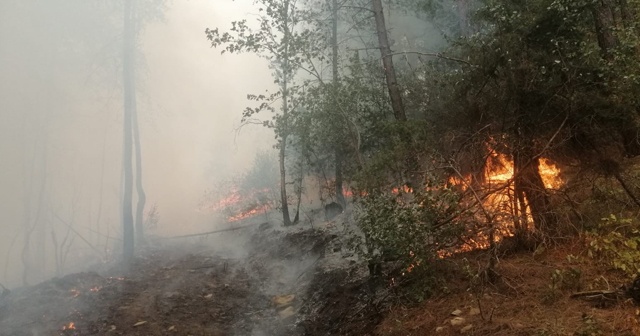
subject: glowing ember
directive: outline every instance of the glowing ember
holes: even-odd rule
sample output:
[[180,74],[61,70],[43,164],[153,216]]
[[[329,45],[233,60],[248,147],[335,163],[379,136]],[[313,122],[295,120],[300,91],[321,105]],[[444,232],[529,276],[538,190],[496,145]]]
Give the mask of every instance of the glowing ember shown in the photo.
[[74,322],[71,322],[67,325],[63,326],[62,330],[74,330],[76,329],[75,324]]

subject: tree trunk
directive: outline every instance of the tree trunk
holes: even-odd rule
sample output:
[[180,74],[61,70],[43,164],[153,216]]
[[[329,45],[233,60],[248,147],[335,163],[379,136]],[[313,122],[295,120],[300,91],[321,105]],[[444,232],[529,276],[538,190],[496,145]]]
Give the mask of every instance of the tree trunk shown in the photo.
[[123,166],[124,182],[122,202],[123,247],[123,260],[127,264],[132,261],[134,253],[134,229],[132,207],[133,177],[132,156],[132,139],[133,135],[132,126],[132,116],[135,103],[133,92],[134,79],[133,70],[133,51],[134,37],[133,14],[133,0],[125,0],[124,21],[123,56],[123,83],[124,87],[123,94],[124,98],[123,129]]
[[283,223],[286,227],[292,225],[289,212],[286,184],[286,169],[285,165],[286,149],[286,145],[288,134],[288,122],[289,108],[288,101],[289,97],[288,92],[288,81],[290,77],[289,60],[289,52],[290,34],[288,29],[289,25],[288,19],[289,11],[289,0],[285,0],[284,7],[286,18],[284,24],[284,35],[283,39],[284,45],[284,52],[282,62],[283,71],[282,90],[283,105],[282,108],[283,112],[282,119],[282,131],[279,156],[280,174],[280,184],[281,198],[283,217]]
[[283,223],[286,227],[292,225],[292,223],[289,214],[288,201],[287,197],[286,184],[285,156],[285,151],[286,137],[282,137],[280,145],[279,157],[280,179],[280,188],[281,200],[283,216]]
[[346,201],[343,192],[343,174],[342,170],[343,160],[342,156],[339,150],[336,150],[335,155],[335,187],[336,199],[339,204],[346,210]]
[[[136,93],[135,85],[132,87],[134,99],[133,113],[132,117],[133,125],[133,133],[135,148],[136,178],[136,185],[137,201],[135,223],[135,230],[136,242],[141,245],[144,241],[144,212],[146,201],[146,194],[143,187],[142,180],[142,163],[140,137],[137,108],[135,99]],[[134,81],[135,83],[135,76]]]
[[293,222],[293,224],[297,224],[299,222],[300,216],[300,209],[303,189],[304,173],[304,158],[305,152],[303,148],[301,155],[300,156],[299,169],[298,186],[296,192],[297,199],[297,203],[296,210]]
[[377,34],[386,80],[392,107],[395,119],[399,121],[407,121],[401,94],[394,67],[392,54],[389,43],[383,8],[381,0],[372,0],[372,7],[375,17]]
[[[337,109],[338,107],[338,83],[339,79],[338,64],[338,0],[332,0],[332,63],[333,91],[334,103]],[[343,160],[339,143],[340,143],[340,139],[336,139],[334,155],[335,163],[335,194],[337,202],[346,210],[346,203],[343,192],[343,171],[342,173]]]
[[592,12],[594,19],[596,34],[599,46],[604,59],[609,60],[613,59],[612,49],[618,44],[618,42],[614,32],[616,25],[614,14],[615,8],[611,1],[613,0],[597,0],[596,3],[592,9]]
[[523,138],[522,145],[514,150],[514,171],[517,172],[514,183],[516,192],[519,198],[526,197],[533,221],[534,227],[538,231],[546,233],[554,232],[557,228],[557,218],[554,212],[552,212],[548,195],[539,171],[539,158],[534,156],[532,142],[529,138]]
[[137,35],[138,28],[136,27],[137,17],[135,3],[133,3],[131,10],[131,33],[129,47],[128,45],[131,59],[130,68],[131,83],[129,87],[131,98],[131,112],[132,128],[133,144],[135,151],[135,177],[137,200],[135,219],[135,237],[138,244],[144,243],[144,210],[146,202],[146,194],[143,187],[142,178],[142,163],[139,120],[137,106],[137,91],[135,65],[135,59]]

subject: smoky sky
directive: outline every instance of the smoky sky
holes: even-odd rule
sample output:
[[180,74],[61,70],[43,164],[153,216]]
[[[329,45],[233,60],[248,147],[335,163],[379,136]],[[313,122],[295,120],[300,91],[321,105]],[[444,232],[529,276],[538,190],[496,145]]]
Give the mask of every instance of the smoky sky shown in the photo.
[[[0,0],[0,231],[0,282],[13,285],[19,282],[22,265],[20,260],[26,227],[39,226],[32,236],[32,255],[43,253],[47,255],[44,274],[52,274],[52,235],[60,242],[70,226],[100,250],[120,234],[119,205],[122,154],[121,19],[113,3],[98,0],[44,1],[33,0],[21,1]],[[220,55],[219,50],[212,49],[204,34],[205,28],[228,27],[231,20],[245,18],[253,13],[252,1],[193,0],[168,2],[161,19],[147,21],[138,40],[137,75],[137,95],[143,158],[143,178],[148,204],[157,204],[160,215],[160,225],[156,233],[166,235],[192,232],[220,225],[215,220],[195,211],[204,191],[218,180],[225,179],[248,169],[256,152],[272,148],[273,138],[269,130],[254,126],[238,131],[242,110],[248,105],[246,95],[272,89],[273,82],[267,63],[254,55]],[[76,237],[70,249],[77,258],[69,261],[66,270],[98,258],[89,245]]]

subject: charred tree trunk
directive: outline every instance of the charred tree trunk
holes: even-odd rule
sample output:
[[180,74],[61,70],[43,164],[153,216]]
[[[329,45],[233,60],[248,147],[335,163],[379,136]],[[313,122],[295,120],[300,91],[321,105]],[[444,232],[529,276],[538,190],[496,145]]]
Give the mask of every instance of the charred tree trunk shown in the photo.
[[124,20],[123,57],[124,112],[123,125],[123,167],[124,181],[122,203],[123,248],[123,259],[125,263],[131,262],[134,254],[134,228],[132,208],[133,178],[132,151],[133,143],[132,117],[135,104],[133,92],[134,79],[133,70],[134,25],[133,24],[133,0],[125,1]]
[[387,86],[395,119],[399,121],[407,121],[401,94],[393,62],[393,58],[389,43],[383,8],[382,1],[380,0],[372,0],[372,7],[375,18],[378,41],[382,59]]

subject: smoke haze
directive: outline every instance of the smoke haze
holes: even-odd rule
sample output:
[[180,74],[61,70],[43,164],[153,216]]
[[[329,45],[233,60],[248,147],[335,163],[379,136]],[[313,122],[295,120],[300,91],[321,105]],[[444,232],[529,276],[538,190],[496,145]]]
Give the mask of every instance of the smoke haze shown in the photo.
[[[70,253],[63,271],[71,271],[101,258],[106,247],[115,242],[116,255],[121,245],[116,241],[121,233],[119,214],[122,145],[121,12],[116,3],[100,1],[2,1],[0,5],[0,185],[0,282],[14,287],[23,283],[23,257],[45,261],[26,271],[26,280],[32,284],[55,274],[53,240],[60,244],[66,236]],[[219,50],[211,49],[204,33],[206,27],[227,27],[231,19],[242,18],[251,12],[251,1],[169,1],[161,19],[149,20],[140,33],[137,65],[138,99],[143,161],[143,181],[147,196],[147,205],[157,204],[161,219],[156,234],[166,235],[192,232],[215,226],[215,219],[197,213],[196,208],[205,190],[215,182],[247,169],[256,152],[270,148],[273,142],[270,131],[254,126],[237,134],[241,112],[247,104],[246,93],[262,93],[273,85],[266,62],[252,55],[220,55]],[[23,251],[27,228],[32,228],[30,250]]]

